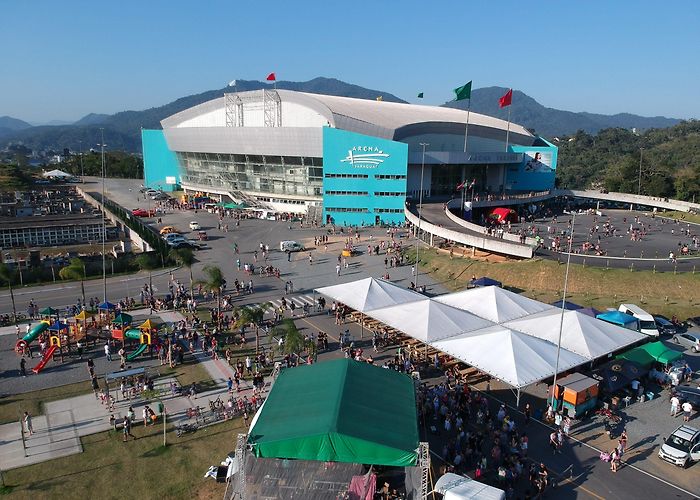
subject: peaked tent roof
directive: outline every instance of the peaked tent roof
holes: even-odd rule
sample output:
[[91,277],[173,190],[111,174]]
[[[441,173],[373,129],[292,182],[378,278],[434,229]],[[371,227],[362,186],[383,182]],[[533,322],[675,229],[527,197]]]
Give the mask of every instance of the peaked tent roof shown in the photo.
[[249,434],[248,440],[256,457],[359,463],[392,466],[412,466],[416,464],[419,441],[413,381],[406,375],[349,359],[339,359],[285,370],[278,377]]
[[[433,342],[434,347],[487,373],[492,374],[501,380],[516,388],[523,387],[553,375],[555,370],[557,345],[499,325],[491,327]],[[562,372],[585,363],[587,359],[565,349],[560,349],[559,371]]]
[[583,309],[583,306],[581,306],[572,302],[568,301],[564,301],[560,299],[560,300],[553,302],[551,305],[561,310],[562,304],[564,304],[564,308],[567,310],[578,310]]
[[556,310],[554,307],[504,289],[494,286],[485,286],[436,297],[433,300],[470,312],[495,323],[502,323],[528,315],[549,310]]
[[424,300],[383,308],[372,312],[372,317],[423,342],[431,342],[458,334],[492,326],[491,322],[466,311],[426,298]]
[[367,278],[362,280],[315,289],[318,293],[331,297],[360,312],[366,312],[389,306],[422,300],[426,300],[426,297],[413,291],[407,290],[391,283],[373,278]]
[[668,347],[661,341],[657,341],[642,345],[638,348],[645,351],[657,361],[661,363],[667,364],[683,357],[683,353],[672,349]]
[[[631,330],[596,319],[578,311],[566,310],[563,316],[561,346],[570,351],[592,360],[644,339],[644,335]],[[557,344],[561,319],[561,310],[555,309],[524,317],[505,323],[504,325],[533,336]]]

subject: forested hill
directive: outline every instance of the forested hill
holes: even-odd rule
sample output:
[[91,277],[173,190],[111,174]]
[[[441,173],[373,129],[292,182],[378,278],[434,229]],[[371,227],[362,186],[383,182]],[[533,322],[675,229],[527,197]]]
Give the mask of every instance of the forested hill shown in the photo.
[[594,135],[582,131],[554,142],[559,148],[557,175],[557,186],[567,188],[605,188],[611,191],[637,193],[638,189],[640,162],[641,157],[642,171],[641,194],[672,198],[689,201],[700,201],[700,120],[684,121],[670,128],[648,130],[640,135],[621,128],[613,128],[602,130]]
[[[512,122],[517,123],[547,138],[558,137],[575,133],[580,130],[590,133],[595,133],[603,129],[613,127],[620,127],[630,129],[635,128],[641,131],[652,128],[662,128],[672,126],[680,122],[678,119],[662,117],[647,117],[626,113],[611,115],[567,111],[546,107],[531,97],[518,90],[513,90],[512,104],[510,108]],[[499,108],[499,98],[507,92],[508,88],[498,87],[486,87],[473,90],[471,102],[471,110],[506,120],[508,116],[508,108]],[[468,100],[446,102],[444,106],[466,109]]]
[[[81,140],[83,145],[100,143],[100,127],[104,128],[105,140],[110,149],[134,152],[140,152],[141,148],[140,128],[158,129],[162,119],[183,110],[221,96],[226,92],[233,91],[232,86],[180,98],[167,104],[141,111],[125,111],[110,115],[90,114],[72,125],[33,127],[0,134],[0,146],[12,142],[21,142],[29,148],[35,150],[50,149],[61,150],[65,147],[77,152]],[[374,100],[380,95],[384,101],[405,102],[392,94],[384,91],[369,89],[332,78],[319,77],[305,82],[278,81],[276,85],[277,89],[283,89]],[[241,80],[236,82],[236,90],[240,92],[272,87],[268,82]]]

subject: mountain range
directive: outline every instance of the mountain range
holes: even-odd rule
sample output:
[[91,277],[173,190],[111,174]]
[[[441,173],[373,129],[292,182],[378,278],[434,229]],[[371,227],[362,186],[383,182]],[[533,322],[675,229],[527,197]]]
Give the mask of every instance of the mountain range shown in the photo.
[[[160,122],[163,118],[206,101],[222,96],[224,92],[233,91],[232,86],[183,97],[165,105],[140,111],[125,111],[110,115],[90,113],[71,125],[45,126],[33,126],[29,123],[9,117],[0,117],[0,146],[19,142],[34,150],[90,149],[100,142],[100,128],[104,128],[105,139],[109,149],[136,152],[141,151],[140,128],[160,128]],[[552,137],[572,134],[581,129],[592,134],[602,129],[614,127],[645,129],[670,127],[681,120],[662,117],[644,117],[631,114],[606,115],[558,110],[544,106],[522,92],[514,90],[510,119],[546,137]],[[407,102],[392,94],[379,90],[369,89],[331,78],[319,77],[306,82],[277,81],[276,88],[307,92],[374,100],[380,95],[384,101]],[[470,109],[477,112],[506,119],[508,110],[498,108],[498,99],[507,89],[499,87],[490,87],[473,90]],[[237,80],[235,91],[247,91],[272,87],[268,82]],[[466,109],[468,100],[447,102],[444,106]]]

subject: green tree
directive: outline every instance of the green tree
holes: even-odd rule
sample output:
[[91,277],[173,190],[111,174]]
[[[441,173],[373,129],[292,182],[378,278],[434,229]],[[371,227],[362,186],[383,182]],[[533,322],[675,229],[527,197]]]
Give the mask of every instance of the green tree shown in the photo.
[[15,298],[14,297],[13,282],[16,278],[17,272],[15,269],[11,268],[5,263],[0,263],[0,277],[3,281],[7,282],[12,304],[13,317],[13,321],[16,322],[17,318]]
[[85,303],[85,295],[84,282],[86,275],[86,270],[84,262],[78,258],[72,258],[69,265],[64,267],[59,270],[59,277],[64,280],[80,280],[83,305]]
[[197,283],[202,285],[209,291],[215,294],[217,301],[217,329],[220,330],[221,326],[220,314],[221,310],[221,294],[225,281],[222,270],[218,266],[206,265],[203,269],[206,278],[197,282]]
[[234,327],[237,328],[248,325],[252,325],[255,329],[256,345],[256,356],[259,352],[259,334],[260,326],[263,322],[265,312],[270,308],[270,303],[264,303],[256,306],[248,306],[240,308],[238,311],[239,316],[237,321],[235,322]]
[[271,330],[270,337],[284,337],[282,352],[284,354],[293,354],[300,355],[305,352],[311,357],[315,357],[316,353],[317,347],[313,340],[304,338],[292,319],[287,318],[282,323]]
[[188,248],[172,248],[168,254],[170,259],[171,259],[180,265],[188,269],[190,278],[190,297],[194,297],[193,290],[193,274],[192,267],[196,260],[193,253],[192,249]]
[[142,253],[136,257],[135,261],[140,270],[148,271],[149,275],[149,289],[153,294],[152,281],[152,271],[158,268],[156,260],[153,254],[149,253]]

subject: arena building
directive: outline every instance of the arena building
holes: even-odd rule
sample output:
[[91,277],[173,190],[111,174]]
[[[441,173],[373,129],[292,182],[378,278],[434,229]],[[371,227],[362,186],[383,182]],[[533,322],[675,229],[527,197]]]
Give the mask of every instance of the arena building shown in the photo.
[[450,108],[377,101],[291,91],[265,90],[231,93],[185,110],[162,120],[162,130],[142,130],[146,185],[168,190],[178,186],[188,192],[204,192],[273,211],[308,213],[336,224],[359,225],[402,223],[406,198],[418,198],[422,177],[424,199],[454,195],[459,184],[474,180],[477,191],[497,194],[541,191],[553,188],[557,159],[557,148],[519,125],[471,111],[467,130],[467,111]]

